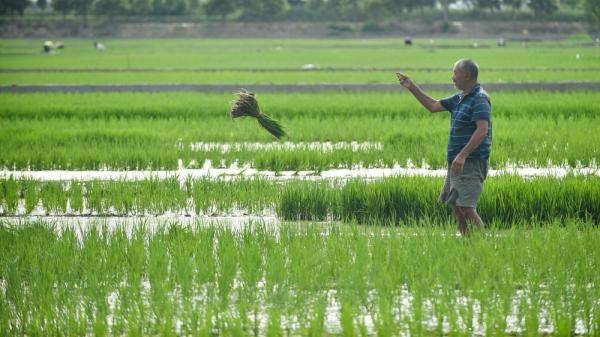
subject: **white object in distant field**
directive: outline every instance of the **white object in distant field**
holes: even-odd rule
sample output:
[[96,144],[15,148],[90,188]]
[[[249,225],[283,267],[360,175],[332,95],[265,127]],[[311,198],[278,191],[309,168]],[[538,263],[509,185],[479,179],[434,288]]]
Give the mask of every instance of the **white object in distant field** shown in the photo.
[[105,46],[101,43],[95,41],[94,43],[94,47],[98,50],[100,51],[104,51],[105,50]]
[[306,64],[301,67],[302,70],[314,70],[319,69],[319,66],[314,64]]
[[43,45],[43,48],[44,52],[49,53],[54,49],[54,43],[51,41],[45,41]]

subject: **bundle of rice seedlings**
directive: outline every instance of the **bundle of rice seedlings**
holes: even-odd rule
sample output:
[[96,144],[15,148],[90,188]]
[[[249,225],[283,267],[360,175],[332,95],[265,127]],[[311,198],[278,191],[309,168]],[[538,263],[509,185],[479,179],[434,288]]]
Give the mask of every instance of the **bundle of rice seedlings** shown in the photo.
[[279,139],[285,135],[285,132],[279,122],[262,113],[260,110],[258,103],[256,99],[255,93],[242,90],[236,94],[238,97],[234,102],[229,115],[233,118],[243,117],[248,116],[256,118],[261,126],[274,136]]

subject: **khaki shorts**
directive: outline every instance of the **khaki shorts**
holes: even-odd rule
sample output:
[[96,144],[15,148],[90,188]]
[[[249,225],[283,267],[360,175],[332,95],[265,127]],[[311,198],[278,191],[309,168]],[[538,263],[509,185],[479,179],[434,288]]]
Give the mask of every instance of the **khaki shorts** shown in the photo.
[[437,202],[464,207],[471,207],[475,208],[483,191],[483,185],[488,173],[488,159],[466,159],[463,170],[457,175],[452,174],[451,165],[449,166],[444,186]]

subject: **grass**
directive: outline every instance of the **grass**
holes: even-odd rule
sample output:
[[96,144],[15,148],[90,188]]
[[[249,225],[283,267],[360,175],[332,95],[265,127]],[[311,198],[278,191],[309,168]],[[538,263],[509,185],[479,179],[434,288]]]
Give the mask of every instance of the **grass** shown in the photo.
[[[374,181],[291,181],[284,184],[267,180],[151,179],[136,181],[44,181],[0,179],[0,208],[3,216],[33,214],[41,208],[44,214],[105,215],[217,214],[274,212],[283,220],[330,221],[323,223],[279,223],[275,228],[259,223],[240,230],[197,223],[189,228],[176,223],[150,228],[143,224],[110,228],[101,224],[80,227],[19,219],[19,226],[0,219],[0,336],[222,336],[429,335],[468,336],[542,335],[549,324],[552,336],[599,335],[600,331],[599,252],[600,178],[591,176],[525,179],[513,176],[490,177],[478,208],[488,228],[467,238],[456,237],[449,208],[434,203],[444,181],[440,178],[390,178]],[[257,132],[254,123],[234,123],[228,120],[230,93],[214,94],[182,93],[0,94],[0,167],[11,169],[175,169],[179,160],[194,167],[209,159],[217,166],[248,164],[260,169],[280,170],[323,169],[359,165],[371,167],[426,163],[435,168],[446,167],[445,152],[449,122],[447,114],[430,115],[400,87],[397,93],[260,93],[262,109],[285,124],[289,142],[378,142],[384,147],[364,151],[336,150],[323,153],[317,150],[193,151],[192,142],[272,142],[269,134]],[[419,82],[448,83],[450,66],[457,58],[472,57],[482,66],[482,82],[597,80],[600,50],[591,43],[561,41],[516,43],[510,40],[507,48],[494,48],[495,40],[415,40],[413,48],[405,48],[399,39],[348,40],[268,39],[217,40],[207,39],[122,39],[101,41],[108,47],[102,54],[93,49],[90,40],[65,40],[67,49],[51,56],[40,53],[41,40],[0,40],[1,83],[388,83],[396,80],[385,71],[355,68],[402,69]],[[597,92],[492,92],[494,143],[491,166],[499,169],[510,163],[535,166],[558,164],[597,166],[600,140],[598,96]],[[336,71],[295,72],[308,62]],[[58,72],[64,68],[83,72]],[[432,93],[437,98],[452,94]]]
[[[282,39],[160,39],[121,39],[104,41],[109,48],[104,52],[98,52],[92,46],[92,40],[71,39],[65,41],[67,48],[54,55],[40,53],[42,40],[5,39],[0,41],[0,69],[9,69],[0,78],[0,85],[67,84],[172,84],[176,83],[197,84],[310,84],[333,83],[396,83],[393,71],[404,71],[419,83],[450,83],[452,64],[466,55],[477,60],[482,68],[480,80],[484,83],[595,81],[599,76],[598,59],[600,52],[592,44],[575,41],[509,42],[508,48],[495,48],[496,41],[479,39],[465,40],[438,39],[432,44],[427,40],[416,39],[412,48],[404,47],[401,39],[338,40],[332,39]],[[302,66],[309,63],[320,65],[320,71],[300,71]],[[476,41],[482,48],[471,48]]]
[[[130,71],[82,72],[70,73],[61,71],[53,72],[20,72],[2,73],[0,80],[0,85],[48,85],[52,84],[85,85],[138,84],[225,84],[244,85],[267,84],[388,84],[397,83],[392,71],[307,71],[303,72],[293,71],[183,71]],[[577,71],[535,70],[523,71],[482,71],[479,81],[485,85],[489,83],[506,83],[539,82],[544,83],[578,81],[585,82],[595,82],[600,76],[600,71],[595,70]],[[449,69],[445,71],[406,70],[410,77],[419,83],[442,83],[451,84],[451,73]]]
[[[387,223],[391,224],[404,223],[417,219],[423,219],[435,222],[452,220],[452,216],[449,207],[438,205],[436,201],[444,181],[440,178],[413,177],[409,178],[388,178],[373,182],[367,182],[358,179],[350,181],[341,187],[324,184],[314,184],[309,186],[305,183],[289,183],[280,196],[278,207],[279,216],[288,220],[312,220],[339,219],[364,223]],[[477,209],[485,223],[497,222],[507,224],[523,221],[546,222],[558,219],[577,218],[599,223],[597,205],[600,200],[600,181],[594,177],[571,177],[563,179],[547,178],[526,179],[513,176],[502,176],[489,179]]]
[[[428,39],[415,39],[413,48],[404,47],[402,39],[371,39],[367,40],[345,39],[135,39],[118,39],[101,41],[108,47],[104,52],[98,52],[92,46],[93,40],[70,39],[64,40],[66,48],[58,54],[44,55],[41,51],[42,40],[28,39],[13,40],[5,39],[0,41],[0,64],[2,68],[41,68],[46,69],[69,68],[112,68],[125,69],[164,68],[187,69],[226,69],[287,68],[298,69],[306,63],[317,64],[322,67],[340,67],[361,68],[365,67],[408,68],[451,68],[454,62],[466,55],[476,60],[483,69],[523,67],[527,68],[536,67],[583,68],[598,67],[597,60],[600,52],[591,42],[586,45],[576,41],[528,42],[524,43],[508,41],[508,48],[497,48],[495,40],[472,39],[458,40],[436,39],[432,48]],[[473,42],[477,42],[483,48],[472,48]]]
[[235,210],[243,210],[247,212],[258,213],[273,207],[278,188],[277,184],[260,179],[252,180],[236,180],[228,181],[213,179],[185,180],[181,181],[176,178],[143,180],[137,181],[91,181],[45,182],[30,180],[16,180],[12,178],[0,181],[0,204],[3,215],[30,214],[39,207],[47,214],[100,215],[137,215],[141,214],[158,215],[167,213],[202,214],[229,213]]
[[151,230],[142,225],[134,227],[129,235],[123,227],[112,230],[99,226],[83,231],[67,226],[58,228],[43,222],[28,222],[18,226],[0,224],[0,333],[4,336],[30,336],[119,335],[142,336],[213,335],[241,336],[254,335],[390,335],[395,334],[464,336],[478,331],[488,336],[504,336],[508,333],[536,336],[542,334],[541,328],[550,323],[554,337],[582,333],[593,337],[599,330],[599,278],[600,250],[596,249],[600,233],[596,227],[586,223],[568,222],[533,228],[515,227],[509,230],[492,229],[467,239],[455,237],[453,229],[445,227],[362,227],[340,224],[325,228],[317,224],[294,224],[272,231],[259,224],[237,232],[225,228],[198,226],[182,228],[175,224]]
[[[329,92],[308,94],[260,94],[262,108],[286,126],[287,140],[294,142],[337,141],[381,142],[384,148],[358,152],[339,150],[323,154],[310,150],[233,151],[224,155],[221,151],[194,152],[189,144],[197,142],[272,142],[270,135],[256,131],[255,123],[234,123],[228,117],[230,94],[165,93],[57,94],[1,94],[3,104],[0,108],[0,144],[3,150],[0,166],[11,169],[161,169],[175,169],[180,158],[187,165],[194,161],[201,167],[205,160],[211,160],[213,165],[248,164],[260,169],[284,170],[322,169],[360,165],[367,167],[389,167],[397,163],[405,166],[409,158],[416,166],[424,162],[435,168],[445,168],[449,118],[445,113],[431,115],[421,108],[414,98],[405,93],[352,93]],[[598,159],[600,136],[597,120],[599,113],[597,93],[503,92],[493,94],[494,143],[491,164],[492,168],[502,168],[509,162],[533,166],[547,166],[549,160],[556,164],[594,166]],[[433,93],[438,98],[451,93]]]
[[[312,182],[308,181],[292,181],[285,183],[256,179],[237,179],[229,181],[210,179],[185,180],[181,182],[175,178],[160,180],[154,179],[137,181],[41,182],[28,180],[0,179],[0,204],[4,215],[19,215],[30,214],[38,205],[50,214],[98,215],[181,214],[230,214],[234,210],[257,214],[275,210],[280,218],[286,220],[338,220],[371,223],[406,224],[414,221],[449,222],[452,218],[450,209],[435,202],[443,184],[443,178],[407,177],[396,177],[370,182],[361,180]],[[509,224],[519,222],[545,223],[570,219],[600,223],[600,177],[570,176],[561,179],[551,178],[522,178],[514,176],[489,177],[478,209],[485,223]]]

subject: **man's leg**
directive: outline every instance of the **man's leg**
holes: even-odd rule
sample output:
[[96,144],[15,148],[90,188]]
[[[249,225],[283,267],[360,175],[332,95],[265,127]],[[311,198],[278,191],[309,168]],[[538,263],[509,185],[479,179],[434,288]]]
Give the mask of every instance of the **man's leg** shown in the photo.
[[466,235],[468,232],[467,220],[465,218],[464,214],[461,207],[454,204],[452,206],[457,220],[459,233],[460,232],[462,235]]
[[483,222],[479,215],[474,207],[459,207],[464,218],[467,224],[472,224],[478,228],[479,229],[483,229]]

